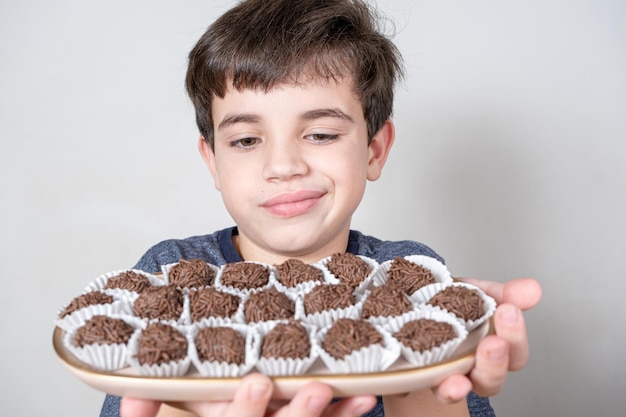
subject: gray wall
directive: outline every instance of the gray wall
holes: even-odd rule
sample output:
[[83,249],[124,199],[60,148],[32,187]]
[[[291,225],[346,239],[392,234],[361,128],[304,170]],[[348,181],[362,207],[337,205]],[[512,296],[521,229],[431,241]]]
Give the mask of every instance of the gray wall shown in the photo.
[[[379,6],[396,20],[399,45],[407,61],[408,78],[399,91],[395,116],[398,138],[382,179],[369,187],[363,206],[353,219],[355,228],[389,239],[422,240],[444,255],[453,274],[501,280],[530,275],[542,281],[545,293],[541,305],[527,315],[532,351],[531,363],[522,371],[511,374],[503,392],[492,400],[501,416],[625,416],[626,318],[623,308],[626,237],[626,61],[626,3],[617,0],[443,1],[379,0]],[[0,411],[2,416],[96,416],[103,395],[83,384],[65,370],[52,351],[53,317],[59,308],[99,274],[132,265],[147,247],[162,239],[204,233],[231,224],[196,150],[197,131],[183,85],[187,51],[214,17],[234,2],[224,1],[31,1],[5,0],[0,3],[0,168],[2,184],[0,266],[3,280]]]

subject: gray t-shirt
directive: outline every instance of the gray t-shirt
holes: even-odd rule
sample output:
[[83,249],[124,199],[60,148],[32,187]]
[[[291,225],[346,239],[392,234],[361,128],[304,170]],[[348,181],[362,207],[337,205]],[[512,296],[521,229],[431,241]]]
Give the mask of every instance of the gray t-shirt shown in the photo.
[[[202,259],[209,263],[219,266],[223,264],[242,261],[232,241],[232,236],[237,233],[237,228],[233,227],[218,231],[209,235],[195,236],[184,239],[172,239],[163,241],[150,248],[133,268],[155,273],[161,272],[161,265],[177,262],[181,259]],[[369,257],[380,263],[398,256],[417,255],[424,255],[432,257],[444,262],[440,256],[427,246],[414,241],[383,241],[374,237],[364,235],[357,231],[350,231],[349,242],[346,251],[358,255]],[[471,417],[496,417],[488,398],[479,397],[472,392],[467,396],[467,403]],[[99,417],[119,417],[120,397],[106,395]],[[384,411],[381,396],[374,409],[362,417],[384,417]]]

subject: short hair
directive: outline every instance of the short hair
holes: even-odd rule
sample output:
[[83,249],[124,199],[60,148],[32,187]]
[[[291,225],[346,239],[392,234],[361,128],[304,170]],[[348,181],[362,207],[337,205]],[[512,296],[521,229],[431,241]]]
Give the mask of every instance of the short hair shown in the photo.
[[186,89],[195,108],[196,122],[201,134],[214,150],[213,122],[211,116],[211,105],[213,97],[223,98],[231,84],[236,90],[255,89],[267,91],[281,84],[295,84],[320,79],[337,82],[348,76],[352,77],[354,92],[361,101],[368,130],[368,144],[392,113],[395,82],[402,77],[402,59],[390,36],[384,33],[383,18],[363,0],[245,0],[226,12],[209,27],[190,52],[186,80]]

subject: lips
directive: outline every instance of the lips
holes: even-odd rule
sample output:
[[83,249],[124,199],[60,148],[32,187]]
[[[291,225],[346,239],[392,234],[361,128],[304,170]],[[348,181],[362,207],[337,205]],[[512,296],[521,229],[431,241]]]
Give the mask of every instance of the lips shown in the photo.
[[290,193],[286,193],[276,196],[265,201],[261,205],[267,212],[273,215],[281,217],[291,217],[303,214],[307,212],[317,205],[325,193],[323,192],[307,190]]

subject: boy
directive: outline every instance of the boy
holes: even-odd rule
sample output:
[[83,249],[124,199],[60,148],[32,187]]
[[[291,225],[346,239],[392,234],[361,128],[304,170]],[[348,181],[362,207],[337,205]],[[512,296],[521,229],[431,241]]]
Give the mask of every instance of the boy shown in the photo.
[[[210,27],[190,53],[186,85],[195,109],[200,134],[199,149],[237,227],[207,235],[162,242],[147,251],[135,268],[158,272],[162,264],[198,257],[216,265],[250,259],[277,264],[294,257],[312,263],[334,253],[347,251],[373,258],[380,262],[400,255],[421,254],[440,257],[429,248],[417,242],[383,242],[350,229],[351,218],[364,193],[366,182],[378,180],[394,140],[394,128],[391,119],[394,84],[401,72],[400,56],[390,40],[378,32],[372,11],[359,0],[247,0],[227,12]],[[411,415],[494,416],[487,399],[474,394],[491,395],[501,390],[507,371],[521,368],[527,358],[526,334],[520,310],[512,304],[501,304],[494,318],[498,335],[485,338],[479,346],[475,368],[466,376],[458,375],[448,378],[435,389],[382,398],[359,396],[332,401],[332,392],[327,385],[314,383],[302,388],[290,402],[271,402],[272,380],[256,373],[244,378],[233,401],[174,404],[203,416],[358,416],[374,408],[371,415],[402,416]],[[106,397],[101,416],[129,417],[191,415],[181,410],[152,401]],[[475,281],[499,301],[509,301],[521,308],[531,307],[539,301],[540,290],[534,280],[518,280],[505,285]]]

